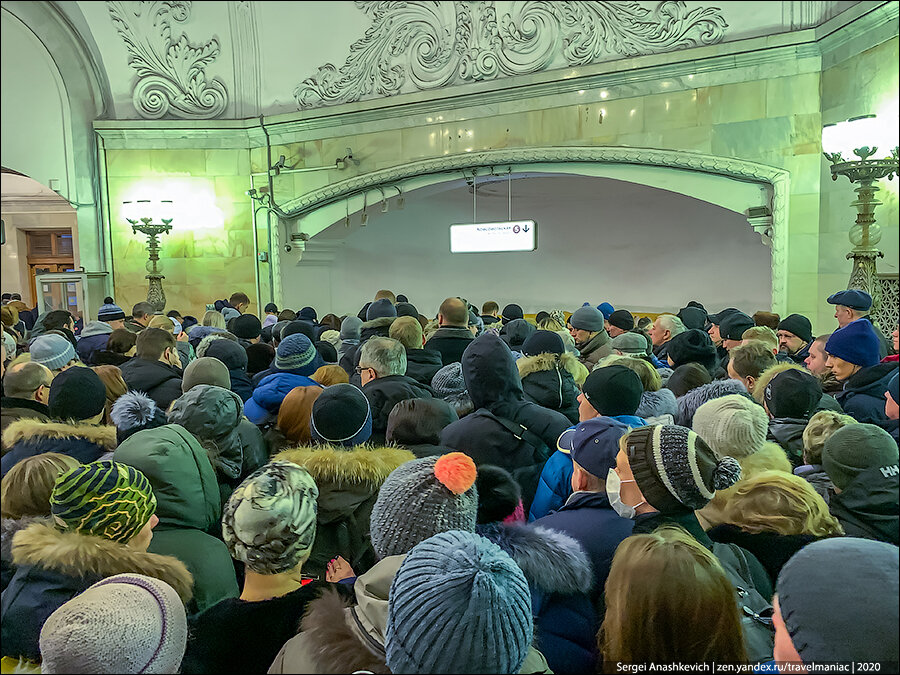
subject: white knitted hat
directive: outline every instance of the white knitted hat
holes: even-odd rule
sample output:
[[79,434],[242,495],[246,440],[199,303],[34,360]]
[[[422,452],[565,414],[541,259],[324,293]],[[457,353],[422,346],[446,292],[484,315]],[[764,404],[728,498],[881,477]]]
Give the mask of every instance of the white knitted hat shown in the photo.
[[185,609],[176,591],[168,584],[158,579],[136,574],[120,574],[102,580],[59,607],[45,622],[40,634],[42,673],[178,673],[186,646],[187,628]]
[[728,456],[739,458],[750,456],[760,450],[765,442],[768,426],[768,417],[761,405],[743,395],[733,394],[708,401],[698,408],[693,418],[692,428],[710,447],[719,457]]

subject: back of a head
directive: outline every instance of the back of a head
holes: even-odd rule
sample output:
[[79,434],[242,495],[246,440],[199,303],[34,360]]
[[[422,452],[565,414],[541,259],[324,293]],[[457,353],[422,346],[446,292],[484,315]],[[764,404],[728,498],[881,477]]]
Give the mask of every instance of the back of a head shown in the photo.
[[82,421],[89,420],[99,415],[104,411],[107,400],[106,387],[96,372],[86,367],[77,366],[68,369],[55,376],[51,384],[47,404],[52,418],[61,421]]
[[395,294],[389,290],[384,289],[377,292],[374,297],[373,302],[380,300],[385,299],[389,300],[391,304],[396,304],[397,300]]
[[100,365],[91,367],[91,368],[99,377],[103,383],[106,390],[107,400],[108,405],[112,405],[117,399],[128,391],[127,386],[123,378],[121,370],[119,367],[111,365]]
[[283,340],[291,335],[298,334],[298,333],[306,336],[313,343],[317,340],[316,335],[315,328],[309,321],[299,320],[292,321],[281,330],[280,339]]
[[53,452],[48,452],[25,458],[11,467],[0,483],[0,514],[5,519],[16,519],[28,517],[50,517],[50,497],[58,477],[75,467],[79,466],[81,462],[70,456]]
[[132,317],[136,319],[143,318],[147,316],[152,316],[155,312],[155,308],[149,302],[143,301],[134,305],[132,309]]
[[675,394],[676,398],[684,395],[693,389],[709,383],[712,381],[708,370],[698,363],[692,362],[677,367],[667,381],[665,387],[669,389]]
[[407,349],[421,349],[423,344],[422,339],[423,334],[421,325],[416,318],[409,316],[401,316],[392,323],[389,332],[389,336],[398,341]]
[[231,295],[229,299],[229,303],[232,307],[236,308],[240,305],[247,307],[250,303],[249,297],[246,293],[240,292],[236,292]]
[[36,391],[42,386],[49,387],[53,378],[51,371],[42,364],[31,362],[25,362],[9,368],[3,378],[3,395],[10,398],[31,399]]
[[515,514],[521,503],[521,490],[517,482],[509,472],[501,467],[483,464],[478,469],[476,484],[478,496],[477,524],[485,524],[501,522]]
[[755,326],[744,331],[741,336],[742,341],[758,341],[762,343],[771,350],[778,350],[779,346],[778,336],[773,329],[767,326]]
[[674,337],[688,330],[681,320],[676,316],[672,314],[662,314],[657,317],[657,322],[666,330],[670,331],[670,336]]
[[609,416],[634,415],[640,404],[641,396],[644,390],[639,377],[634,371],[622,365],[614,364],[593,370],[586,379],[582,388],[583,394],[590,404],[598,414]]
[[386,432],[387,443],[395,443],[402,446],[423,444],[432,445],[440,445],[441,432],[447,426],[458,419],[456,412],[448,403],[440,399],[407,399],[397,403],[388,416]]
[[313,405],[324,390],[317,386],[301,386],[293,389],[286,395],[279,409],[277,421],[277,425],[287,439],[293,443],[304,445],[311,441],[310,430],[310,422]]
[[137,358],[149,361],[157,361],[167,349],[175,349],[175,337],[171,331],[166,331],[159,328],[146,328],[138,334],[136,345],[137,345]]
[[449,297],[442,302],[439,309],[439,313],[442,318],[442,325],[449,326],[466,327],[468,323],[468,309],[465,303],[459,297]]
[[201,325],[204,326],[219,328],[224,330],[226,327],[224,316],[219,312],[215,310],[207,310],[201,321]]
[[230,375],[227,367],[220,359],[207,356],[197,358],[187,365],[183,373],[182,386],[182,392],[185,393],[195,386],[204,384],[217,386],[230,389]]
[[392,375],[402,375],[406,374],[407,364],[406,351],[401,343],[394,339],[382,337],[372,337],[364,343],[360,352],[359,363],[361,367],[369,367],[376,371],[377,377],[386,377]]
[[185,651],[188,632],[185,608],[175,589],[161,579],[135,574],[118,574],[104,579],[63,604],[49,616],[40,631],[41,673],[178,673]]
[[600,646],[604,661],[629,663],[674,662],[690,663],[716,661],[745,664],[747,658],[740,618],[732,585],[715,556],[683,529],[676,527],[662,527],[649,534],[636,534],[624,540],[616,550],[606,585],[606,613],[601,631]]
[[749,377],[758,378],[764,372],[778,363],[771,348],[763,342],[753,339],[734,348],[728,353],[732,367],[737,374],[745,378]]
[[609,366],[614,364],[623,366],[634,372],[639,377],[644,392],[654,392],[659,390],[662,386],[662,381],[658,371],[654,366],[644,359],[631,356],[623,355],[610,362]]
[[[868,488],[876,489],[875,481],[893,481],[895,491],[898,472],[898,447],[892,436],[882,428],[872,424],[862,423],[847,425],[834,432],[825,442],[822,452],[822,465],[836,488],[842,492],[858,480],[868,480]],[[884,489],[890,489],[890,482],[886,482]]]
[[751,316],[757,326],[770,328],[774,331],[777,330],[781,319],[779,314],[765,311],[757,311]]
[[247,366],[247,373],[252,376],[269,368],[275,357],[275,349],[271,344],[259,343],[247,345],[245,349],[248,361]]
[[699,407],[693,417],[692,428],[710,447],[719,457],[728,456],[738,458],[748,457],[762,449],[765,442],[768,429],[768,418],[762,407],[747,397],[740,394],[731,394],[708,401]]
[[482,305],[482,309],[481,311],[483,315],[489,315],[498,312],[500,308],[498,304],[494,301],[487,301]]
[[349,377],[344,369],[338,365],[334,364],[330,364],[322,366],[315,371],[311,377],[316,382],[326,387],[336,384],[344,384],[349,383]]
[[108,339],[106,348],[108,351],[123,355],[132,349],[136,344],[137,334],[125,328],[113,330]]
[[73,320],[71,314],[65,310],[51,310],[43,319],[42,324],[47,331],[60,329],[68,326],[69,322]]
[[807,464],[816,465],[821,464],[823,449],[826,441],[839,429],[851,424],[858,424],[857,420],[850,416],[832,411],[824,410],[815,413],[810,419],[803,432],[803,459]]
[[392,673],[518,673],[531,646],[533,635],[530,592],[525,576],[513,559],[496,545],[484,538],[469,532],[449,531],[434,536],[417,545],[404,560],[391,585],[386,632],[386,662]]

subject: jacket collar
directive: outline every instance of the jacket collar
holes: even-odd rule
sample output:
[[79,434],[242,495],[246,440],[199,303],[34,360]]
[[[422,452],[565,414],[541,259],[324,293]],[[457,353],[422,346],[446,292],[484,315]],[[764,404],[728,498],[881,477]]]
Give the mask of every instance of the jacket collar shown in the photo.
[[35,400],[9,397],[2,397],[0,400],[0,406],[5,409],[9,408],[28,409],[40,413],[49,418],[50,414],[49,409],[47,405]]
[[659,526],[670,524],[675,524],[682,527],[701,544],[711,550],[713,542],[701,526],[694,512],[688,511],[677,513],[661,513],[656,511],[635,516],[633,534],[653,532]]
[[109,450],[114,450],[116,446],[116,427],[107,425],[92,425],[72,422],[43,421],[33,418],[22,418],[11,423],[3,433],[3,445],[8,448],[20,441],[35,441],[48,438],[60,439],[65,438],[80,438]]
[[474,337],[469,329],[465,327],[451,326],[439,327],[432,336],[432,338],[461,338],[470,340],[474,339]]
[[367,445],[345,448],[328,445],[317,446],[301,447],[281,451],[273,460],[289,461],[304,467],[317,483],[342,483],[363,484],[376,490],[395,468],[416,457],[405,449]]

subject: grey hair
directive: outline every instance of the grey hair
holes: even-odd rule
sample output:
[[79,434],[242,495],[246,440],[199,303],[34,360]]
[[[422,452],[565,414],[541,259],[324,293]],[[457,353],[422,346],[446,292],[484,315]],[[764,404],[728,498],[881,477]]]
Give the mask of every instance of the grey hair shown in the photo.
[[359,362],[361,366],[369,367],[376,371],[377,377],[384,377],[392,375],[405,375],[407,367],[406,350],[400,342],[394,339],[386,337],[372,337],[364,343],[361,349]]
[[663,328],[670,332],[671,338],[686,331],[687,329],[681,320],[677,316],[670,314],[662,314],[657,317],[657,320]]

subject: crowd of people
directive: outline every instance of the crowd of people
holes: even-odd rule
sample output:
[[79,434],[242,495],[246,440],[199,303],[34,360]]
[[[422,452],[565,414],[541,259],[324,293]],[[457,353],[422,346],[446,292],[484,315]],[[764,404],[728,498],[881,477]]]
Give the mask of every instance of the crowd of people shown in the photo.
[[520,305],[446,298],[432,319],[401,295],[382,289],[353,316],[266,306],[254,314],[251,299],[241,291],[208,306],[200,318],[174,310],[162,315],[144,301],[126,311],[107,297],[95,318],[28,308],[17,295],[3,295],[2,501],[2,672],[90,673],[516,673],[619,672],[639,664],[752,664],[877,663],[883,673],[900,668],[898,641],[898,480],[898,328],[872,323],[870,295],[856,289],[834,293],[835,330],[816,337],[809,317],[725,309],[711,314],[696,300],[673,312],[644,317],[606,302],[526,314]]

